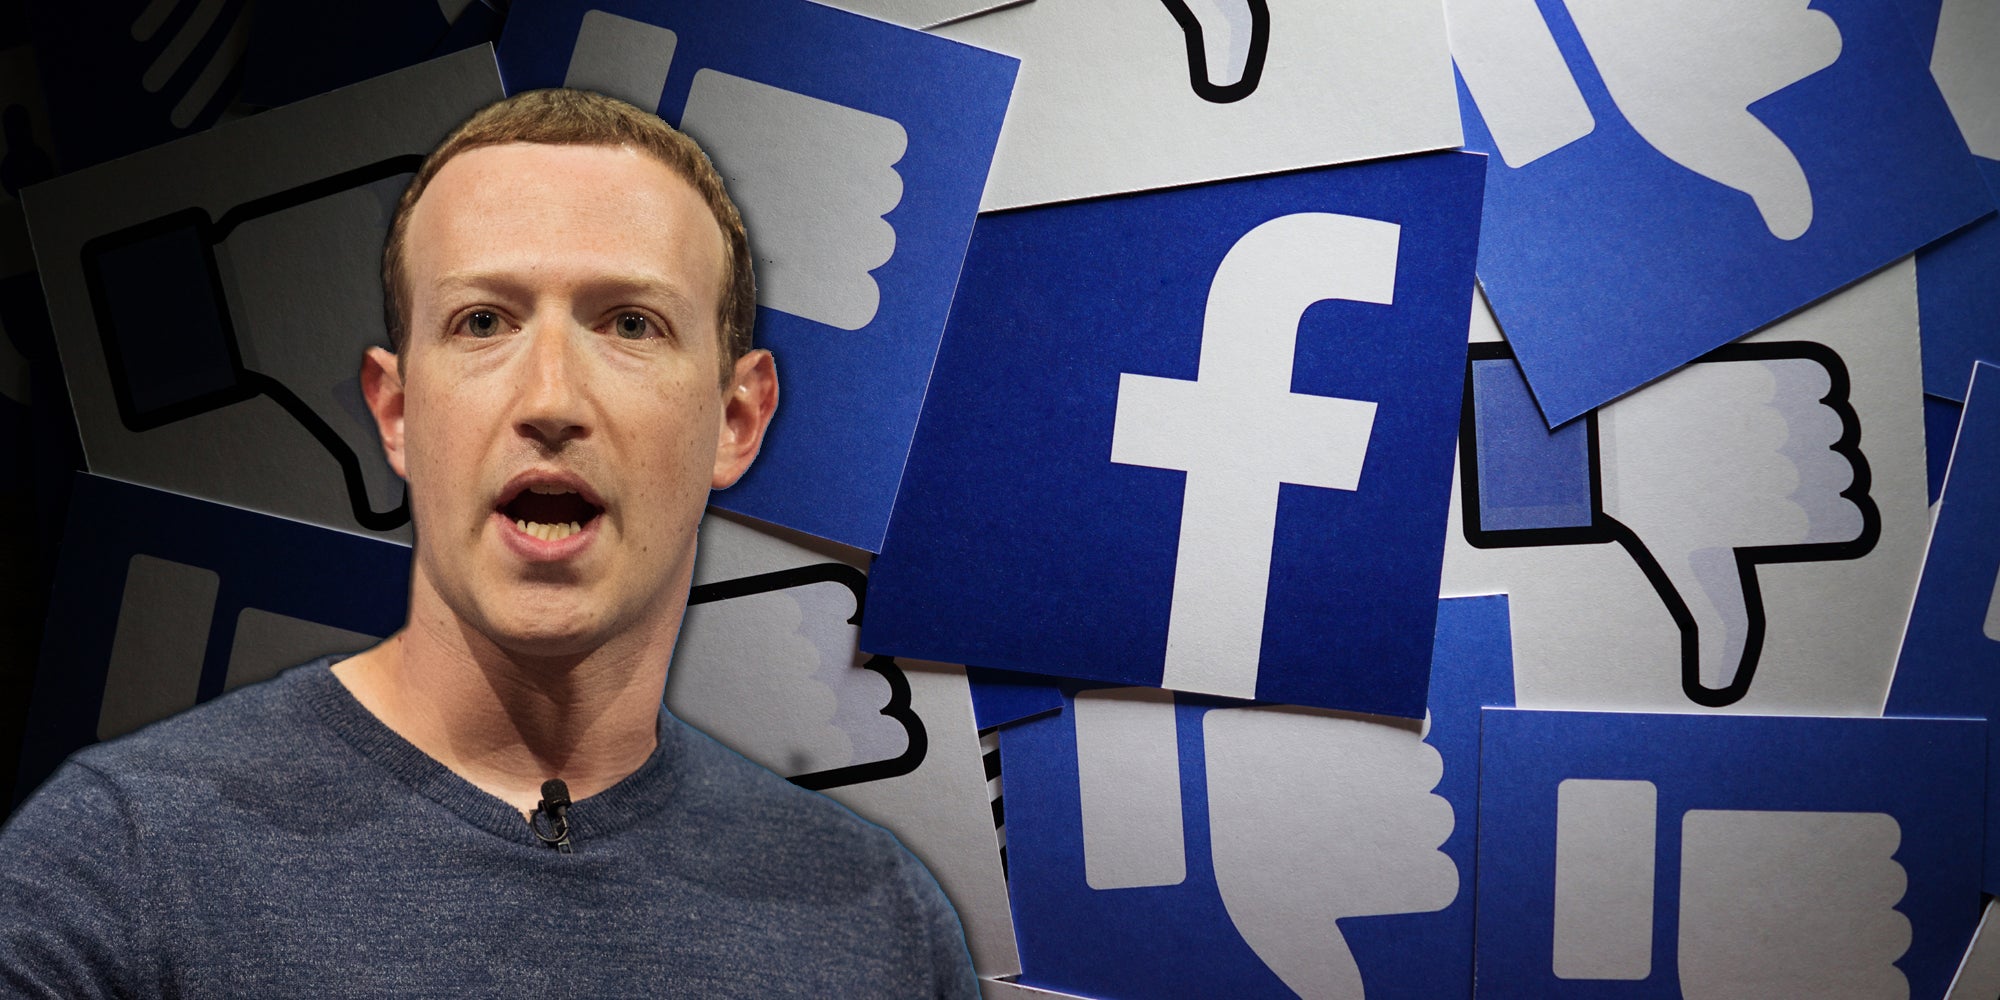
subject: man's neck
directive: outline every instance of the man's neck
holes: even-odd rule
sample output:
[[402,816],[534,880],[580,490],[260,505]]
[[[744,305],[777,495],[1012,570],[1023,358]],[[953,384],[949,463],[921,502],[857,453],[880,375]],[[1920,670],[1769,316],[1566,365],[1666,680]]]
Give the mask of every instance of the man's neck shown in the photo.
[[419,583],[413,589],[411,619],[405,628],[378,646],[333,666],[335,675],[364,707],[392,730],[472,784],[529,814],[536,807],[544,779],[562,777],[573,799],[580,800],[612,786],[642,765],[656,747],[658,720],[667,668],[680,621],[679,609],[652,628],[630,631],[585,654],[541,659],[510,654],[458,620]]

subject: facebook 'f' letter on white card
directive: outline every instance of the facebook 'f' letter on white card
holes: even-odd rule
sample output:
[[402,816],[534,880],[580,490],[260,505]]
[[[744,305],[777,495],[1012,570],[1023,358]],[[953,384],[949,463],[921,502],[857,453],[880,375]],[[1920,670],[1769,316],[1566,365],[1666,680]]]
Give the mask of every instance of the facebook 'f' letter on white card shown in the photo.
[[1876,0],[1643,2],[1596,0],[1451,0],[1446,4],[1453,50],[1463,83],[1467,149],[1497,152],[1489,186],[1479,267],[1481,283],[1551,425],[1563,423],[1853,281],[1992,210],[1991,198],[1895,5]]
[[[1886,707],[1891,714],[2000,717],[2000,607],[2000,535],[1994,520],[2000,512],[2000,367],[1976,364],[1916,596]],[[2000,891],[2000,837],[1988,838],[1983,883],[1988,892]],[[1987,828],[2000,832],[2000,794],[1988,793]],[[1987,781],[1990,790],[2000,773],[1988,770]]]
[[1468,998],[1472,988],[1473,849],[1480,707],[1512,700],[1507,598],[1488,596],[1439,602],[1429,723],[1280,706],[1246,706],[1143,688],[1065,689],[1066,709],[1000,730],[1012,896],[1025,983],[1088,996],[1161,998],[1362,997]]
[[784,396],[759,460],[737,485],[715,496],[715,505],[871,551],[879,549],[1017,69],[1016,59],[803,0],[516,0],[498,53],[509,91],[561,85],[601,91],[656,112],[703,144],[742,212],[756,264],[758,297],[755,343],[775,353]]
[[1481,731],[1477,908],[1479,996],[1499,998],[1628,997],[1703,1000],[1742,997],[1877,998],[1942,996],[1981,913],[1978,875],[1986,723],[1979,720],[1657,715],[1487,709]]
[[871,577],[862,648],[878,652],[1235,697],[1417,717],[1422,716],[1457,418],[1483,159],[1454,152],[1097,200],[984,217],[975,235],[888,539]]

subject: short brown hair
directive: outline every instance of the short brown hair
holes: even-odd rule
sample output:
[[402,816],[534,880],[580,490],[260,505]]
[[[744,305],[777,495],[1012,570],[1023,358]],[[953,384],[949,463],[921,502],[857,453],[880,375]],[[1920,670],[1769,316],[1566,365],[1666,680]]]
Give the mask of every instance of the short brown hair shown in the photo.
[[620,100],[589,91],[565,88],[527,91],[493,103],[473,114],[429,154],[400,198],[392,220],[384,250],[382,269],[385,317],[392,347],[400,355],[408,334],[409,291],[404,270],[404,243],[410,212],[438,171],[456,155],[477,148],[515,143],[563,145],[632,146],[649,153],[696,189],[712,212],[726,242],[725,283],[718,316],[723,380],[727,383],[735,361],[750,350],[756,299],[751,257],[741,217],[709,159],[694,141],[656,116]]

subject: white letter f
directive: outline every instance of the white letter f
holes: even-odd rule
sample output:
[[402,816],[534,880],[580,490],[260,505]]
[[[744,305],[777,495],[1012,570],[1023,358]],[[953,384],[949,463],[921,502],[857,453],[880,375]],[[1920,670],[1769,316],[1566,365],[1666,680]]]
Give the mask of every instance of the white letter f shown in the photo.
[[1187,472],[1162,687],[1244,699],[1255,695],[1280,483],[1357,490],[1377,403],[1291,392],[1298,324],[1306,308],[1328,298],[1392,304],[1400,233],[1397,224],[1337,214],[1301,213],[1268,220],[1240,238],[1217,267],[1207,301],[1196,381],[1121,373],[1110,461]]

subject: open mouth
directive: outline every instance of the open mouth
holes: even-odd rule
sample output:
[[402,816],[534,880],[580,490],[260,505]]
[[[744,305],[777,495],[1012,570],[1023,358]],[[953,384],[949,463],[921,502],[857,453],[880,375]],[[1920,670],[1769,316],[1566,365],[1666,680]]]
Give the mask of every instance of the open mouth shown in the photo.
[[602,513],[602,509],[574,490],[559,484],[536,484],[528,486],[498,508],[501,513],[511,519],[522,532],[543,541],[558,541],[576,533]]

